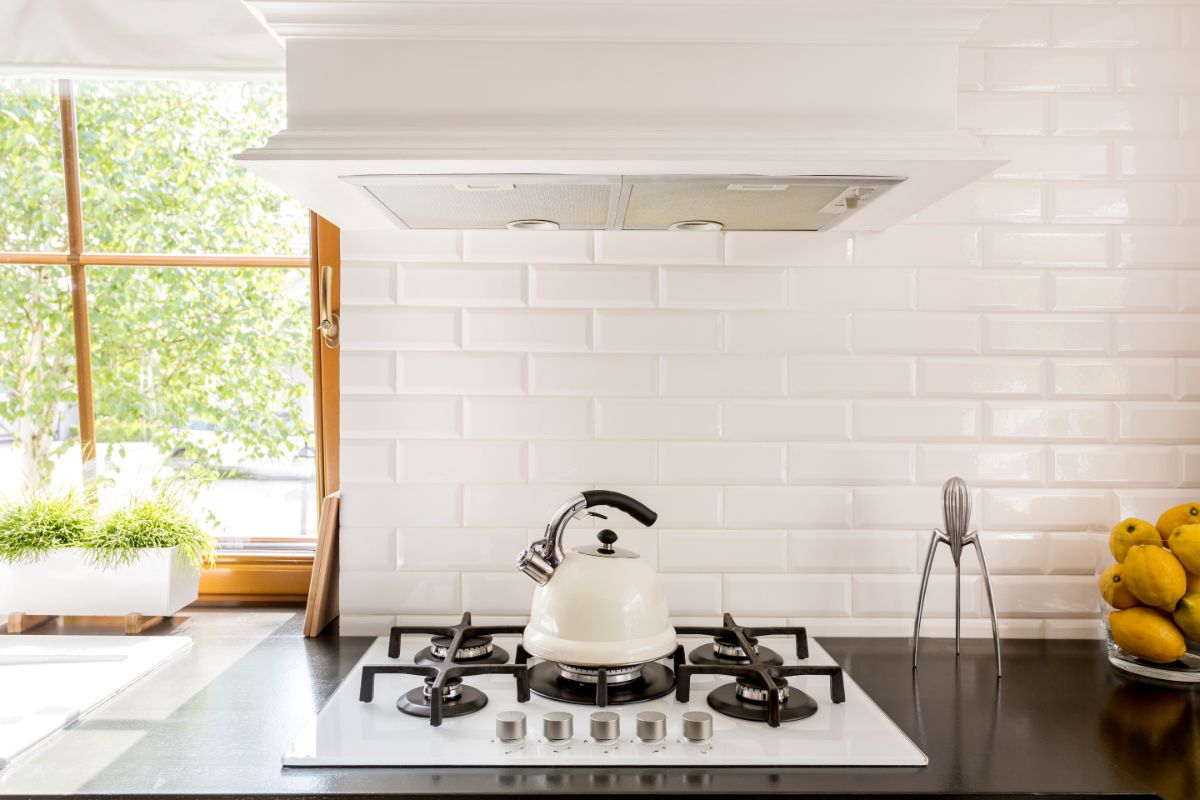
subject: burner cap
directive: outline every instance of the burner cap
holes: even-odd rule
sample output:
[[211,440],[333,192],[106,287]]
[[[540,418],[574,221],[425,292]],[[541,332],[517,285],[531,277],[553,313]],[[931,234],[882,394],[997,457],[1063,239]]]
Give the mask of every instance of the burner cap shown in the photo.
[[[746,656],[736,636],[728,632],[724,632],[713,637],[713,648],[716,655],[729,658],[745,658]],[[755,653],[759,653],[758,638],[746,636],[747,640]]]
[[[493,652],[492,636],[485,634],[464,638],[454,658],[455,662],[487,657]],[[441,635],[431,637],[430,650],[432,656],[437,659],[445,659],[454,637]]]
[[[443,700],[454,700],[459,698],[462,694],[463,685],[461,679],[457,678],[450,678],[444,684],[442,690],[442,696]],[[422,691],[424,698],[428,699],[432,693],[432,689],[434,681],[434,677],[425,677]]]
[[[736,694],[737,698],[748,702],[765,704],[769,702],[769,692],[758,679],[739,677],[736,682]],[[783,678],[773,678],[774,683],[780,688],[780,702],[786,702],[789,695],[788,681]]]
[[[599,684],[599,669],[592,667],[584,667],[558,663],[557,667],[559,675],[564,679],[587,684]],[[606,668],[607,685],[615,685],[629,683],[643,678],[643,664]]]

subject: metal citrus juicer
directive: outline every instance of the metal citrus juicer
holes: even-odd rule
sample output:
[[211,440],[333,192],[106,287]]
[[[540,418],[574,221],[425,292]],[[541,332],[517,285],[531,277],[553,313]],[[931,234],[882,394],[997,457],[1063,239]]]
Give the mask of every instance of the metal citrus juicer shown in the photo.
[[995,653],[997,679],[1001,674],[1001,663],[998,627],[990,579],[977,529],[969,530],[971,514],[971,495],[967,484],[960,477],[953,477],[945,482],[942,489],[944,530],[934,528],[929,542],[917,606],[913,637],[913,669],[917,668],[920,627],[923,613],[923,608],[937,546],[940,542],[948,546],[955,568],[955,648],[957,657],[961,651],[961,555],[967,545],[974,545],[986,590],[990,613]]

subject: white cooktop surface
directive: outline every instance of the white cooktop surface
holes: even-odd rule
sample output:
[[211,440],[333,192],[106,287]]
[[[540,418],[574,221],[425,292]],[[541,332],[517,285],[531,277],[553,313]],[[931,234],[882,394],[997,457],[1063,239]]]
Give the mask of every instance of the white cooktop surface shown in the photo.
[[[527,703],[517,703],[515,679],[510,675],[470,676],[465,681],[488,695],[488,705],[474,714],[446,718],[440,727],[430,727],[428,719],[403,714],[395,707],[398,696],[423,683],[419,675],[377,675],[373,703],[358,700],[362,665],[397,663],[387,657],[387,638],[376,640],[316,717],[300,731],[282,761],[287,766],[722,766],[925,766],[929,759],[876,705],[846,673],[844,679],[846,702],[831,703],[827,676],[789,677],[789,684],[813,696],[820,709],[808,719],[785,722],[778,728],[728,717],[711,710],[706,699],[710,691],[733,678],[703,675],[693,676],[690,703],[679,703],[673,693],[655,700],[607,707],[621,716],[621,736],[615,745],[599,745],[588,738],[589,716],[597,708],[549,700],[534,694]],[[667,717],[668,735],[665,742],[652,748],[635,738],[635,715],[646,710],[662,711]],[[566,746],[551,745],[541,737],[543,713],[566,710],[574,715],[574,739]],[[498,742],[494,733],[497,713],[516,710],[527,714],[527,739],[519,746]],[[681,716],[685,711],[707,711],[713,715],[713,736],[706,745],[696,746],[683,740]],[[790,638],[772,637],[761,642],[781,653],[787,664],[797,663]],[[427,642],[419,636],[405,636],[399,660],[407,664]],[[810,639],[808,665],[831,665],[836,663],[816,641]],[[497,635],[494,642],[513,654],[520,638]],[[686,652],[712,639],[684,636],[679,638]]]

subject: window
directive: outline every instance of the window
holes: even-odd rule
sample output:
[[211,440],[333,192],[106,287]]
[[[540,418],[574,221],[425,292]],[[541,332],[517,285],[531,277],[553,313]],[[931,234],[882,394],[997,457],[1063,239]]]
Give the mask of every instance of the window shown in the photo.
[[[196,510],[221,541],[224,558],[213,574],[226,574],[238,552],[261,573],[280,557],[293,571],[279,586],[300,587],[295,560],[310,555],[317,526],[319,455],[314,419],[308,212],[228,158],[283,126],[283,86],[264,82],[139,81],[51,81],[0,79],[0,313],[0,490],[76,484],[94,473],[112,498],[164,475],[202,475]],[[220,594],[255,594],[254,588],[240,583]]]

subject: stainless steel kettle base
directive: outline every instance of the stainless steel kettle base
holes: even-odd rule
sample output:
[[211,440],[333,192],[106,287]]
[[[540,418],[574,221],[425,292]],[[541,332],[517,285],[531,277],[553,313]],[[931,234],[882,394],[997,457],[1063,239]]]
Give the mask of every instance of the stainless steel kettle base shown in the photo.
[[675,677],[672,670],[661,664],[651,662],[643,665],[641,679],[606,686],[606,700],[602,698],[599,685],[595,683],[584,683],[562,678],[557,663],[546,661],[535,665],[529,670],[530,690],[534,693],[547,698],[572,703],[590,705],[616,705],[640,702],[657,698],[669,693],[675,688]]

